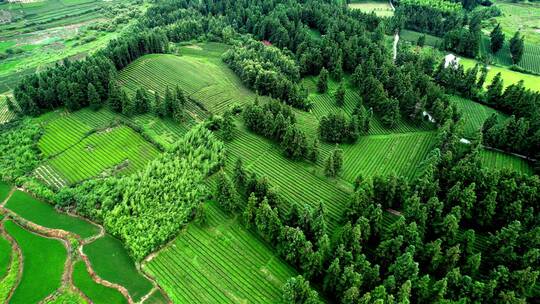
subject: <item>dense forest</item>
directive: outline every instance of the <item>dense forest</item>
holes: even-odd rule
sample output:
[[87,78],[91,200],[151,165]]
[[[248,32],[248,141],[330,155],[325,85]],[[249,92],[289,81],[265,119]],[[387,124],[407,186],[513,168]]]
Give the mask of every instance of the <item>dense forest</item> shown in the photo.
[[[524,303],[538,301],[534,292],[540,268],[540,181],[537,175],[530,176],[483,168],[479,156],[482,144],[540,160],[540,94],[525,88],[521,82],[504,87],[499,74],[484,90],[487,68],[478,65],[466,71],[462,66],[437,63],[433,57],[404,49],[394,61],[384,39],[397,27],[407,27],[444,37],[445,48],[474,57],[478,49],[481,17],[467,19],[463,7],[470,9],[476,2],[399,0],[393,25],[373,15],[350,10],[330,0],[215,0],[211,1],[169,0],[154,2],[129,33],[111,41],[107,47],[80,61],[66,61],[27,77],[13,90],[20,118],[1,127],[0,147],[2,179],[21,184],[21,178],[37,166],[40,156],[34,141],[41,135],[38,127],[29,125],[24,115],[35,116],[63,106],[71,112],[86,107],[108,107],[127,116],[144,113],[181,120],[188,97],[180,88],[167,88],[164,95],[149,96],[142,89],[130,97],[115,80],[117,72],[144,54],[168,53],[170,44],[195,39],[224,42],[232,46],[221,58],[249,89],[275,100],[268,102],[257,99],[241,107],[239,118],[247,129],[270,140],[290,159],[315,163],[320,160],[319,139],[327,143],[353,143],[367,135],[374,119],[390,130],[403,120],[412,125],[424,124],[428,115],[437,127],[436,145],[412,181],[393,174],[368,178],[358,176],[338,231],[330,231],[324,203],[312,208],[300,202],[288,203],[266,177],[253,172],[239,160],[232,174],[225,172],[225,142],[234,136],[233,112],[227,111],[216,127],[211,120],[196,126],[137,174],[92,179],[54,193],[43,189],[39,194],[55,201],[59,208],[71,209],[104,225],[107,231],[121,239],[134,259],[141,260],[173,238],[185,224],[195,219],[204,221],[204,201],[211,196],[229,213],[240,217],[246,228],[258,234],[302,275],[287,281],[282,291],[286,303],[318,303],[322,298],[341,303]],[[303,76],[318,76],[317,92],[327,92],[329,79],[340,84],[334,96],[337,107],[343,107],[345,75],[350,76],[352,89],[359,94],[352,115],[329,114],[322,117],[317,128],[318,138],[309,138],[299,126],[295,112],[311,110],[307,89],[298,84]],[[464,137],[462,115],[447,94],[457,94],[486,104],[511,116],[500,122],[495,116],[485,121],[478,139],[467,146],[459,142]],[[337,177],[343,166],[343,151],[336,146],[324,163],[327,177]],[[388,216],[393,223],[387,229],[382,224]],[[316,39],[309,31],[316,31],[322,35]]]

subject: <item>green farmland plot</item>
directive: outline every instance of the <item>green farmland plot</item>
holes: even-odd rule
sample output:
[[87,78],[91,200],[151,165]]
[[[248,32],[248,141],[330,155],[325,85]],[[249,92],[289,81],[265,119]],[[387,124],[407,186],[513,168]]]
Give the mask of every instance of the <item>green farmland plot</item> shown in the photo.
[[84,246],[83,250],[88,257],[93,268],[99,277],[108,281],[124,286],[128,291],[134,301],[139,301],[141,297],[148,293],[152,288],[152,284],[143,275],[139,273],[133,261],[128,254],[122,243],[117,239],[109,235],[105,235],[104,237],[100,238],[93,242]]
[[409,178],[414,177],[418,169],[418,165],[425,159],[434,146],[436,134],[435,132],[419,132],[412,133],[385,135],[378,135],[361,137],[355,145],[343,145],[344,155],[344,163],[343,178],[352,183],[359,174],[363,176],[386,175],[392,173]]
[[161,290],[155,290],[144,302],[144,304],[166,304],[169,302],[163,294]]
[[170,296],[174,303],[277,303],[281,301],[281,287],[289,277],[296,275],[295,271],[272,252],[271,248],[263,241],[245,229],[236,217],[230,217],[218,208],[215,203],[211,202],[207,204],[208,224],[202,228],[196,224],[190,224],[175,240],[144,266],[157,280]]
[[0,202],[2,202],[8,195],[11,190],[12,187],[9,185],[5,183],[0,181]]
[[483,149],[480,153],[480,158],[483,165],[489,168],[503,170],[511,170],[519,172],[530,175],[534,174],[534,171],[530,163],[526,160],[517,156],[498,151]]
[[425,44],[426,46],[430,46],[436,48],[440,47],[442,45],[443,41],[440,37],[435,36],[418,32],[404,29],[400,31],[400,39],[403,39],[404,41],[408,41],[412,44],[415,45],[417,42],[420,36],[425,35]]
[[484,121],[488,118],[494,113],[498,116],[500,120],[506,119],[506,115],[494,109],[482,104],[473,101],[468,99],[453,95],[449,98],[457,105],[457,107],[461,110],[465,124],[465,130],[464,130],[466,138],[475,138],[478,131],[482,128]]
[[[119,73],[119,83],[134,91],[140,87],[146,89],[152,94],[156,92],[163,94],[167,86],[173,90],[177,85],[188,94],[191,99],[198,103],[203,104],[205,108],[214,113],[219,114],[227,110],[230,105],[237,103],[245,103],[253,100],[255,95],[243,85],[238,77],[220,60],[220,49],[196,45],[187,49],[183,55],[179,56],[167,54],[156,54],[144,56],[135,61]],[[193,116],[199,116],[205,114],[194,112]]]
[[23,255],[24,263],[22,278],[15,291],[11,299],[10,303],[19,304],[37,303],[60,287],[66,256],[66,250],[60,241],[42,237],[27,231],[11,221],[6,221],[4,224],[6,230],[16,241],[20,247]]
[[12,257],[12,249],[11,245],[7,239],[6,239],[2,236],[0,236],[0,281],[5,278],[8,272]]
[[[302,202],[314,208],[322,201],[327,209],[330,228],[335,228],[340,220],[343,211],[348,201],[350,188],[349,184],[339,179],[331,180],[324,176],[322,166],[302,161],[295,161],[285,158],[276,144],[260,136],[253,134],[241,126],[232,141],[225,144],[228,152],[227,163],[227,169],[231,172],[237,159],[241,158],[247,169],[254,171],[260,177],[264,176],[268,178],[270,184],[278,189],[282,197],[289,203]],[[288,210],[288,205],[282,207]],[[328,152],[332,147],[326,149]]]
[[4,123],[8,122],[14,118],[16,118],[15,117],[14,113],[10,112],[7,105],[6,100],[6,99],[4,96],[0,95],[0,125],[4,124]]
[[[504,67],[500,67],[491,65],[488,68],[487,79],[486,77],[485,86],[490,84],[497,73],[501,73],[504,85],[504,87],[518,82],[523,79],[524,87],[536,91],[540,91],[540,76],[539,76],[517,72]],[[463,65],[465,69],[472,68],[477,62],[476,60],[465,58],[459,58],[459,63]]]
[[379,0],[353,0],[347,5],[351,9],[357,9],[363,12],[368,13],[375,12],[376,15],[380,17],[390,17],[394,15],[394,13],[389,1]]
[[[98,175],[105,170],[115,167],[115,170],[124,173],[131,173],[144,167],[146,163],[157,156],[158,150],[153,145],[146,141],[138,134],[130,128],[125,126],[120,126],[101,131],[90,135],[67,150],[51,159],[45,163],[46,169],[50,168],[54,171],[65,177],[68,183],[74,183]],[[47,175],[41,177],[47,181]]]
[[59,229],[65,230],[79,235],[83,238],[87,238],[97,234],[100,231],[98,227],[90,223],[79,218],[60,213],[54,209],[52,205],[38,200],[26,193],[21,191],[16,191],[10,198],[5,207],[16,213],[20,216],[27,220],[48,228]]
[[93,281],[92,277],[90,275],[87,270],[84,262],[79,261],[73,265],[73,281],[75,286],[91,299],[93,303],[98,304],[120,304],[127,303],[127,301],[121,293],[115,289],[104,286]]
[[[18,280],[18,275],[20,264],[20,260],[19,255],[14,252],[11,252],[12,260],[10,264],[8,272],[2,277],[0,277],[0,303],[5,303],[8,296],[12,288],[17,284]],[[11,250],[11,247],[8,249]]]

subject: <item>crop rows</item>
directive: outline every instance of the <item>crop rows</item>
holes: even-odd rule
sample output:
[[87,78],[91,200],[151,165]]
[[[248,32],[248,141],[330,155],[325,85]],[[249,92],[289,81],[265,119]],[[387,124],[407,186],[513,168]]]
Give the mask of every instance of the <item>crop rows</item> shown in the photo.
[[191,303],[195,302],[216,303],[249,302],[256,303],[274,303],[280,300],[281,294],[281,286],[286,279],[294,275],[294,271],[272,253],[271,249],[262,241],[243,228],[238,221],[227,216],[212,203],[208,204],[208,224],[205,229],[191,223],[186,231],[180,234],[172,245],[160,252],[156,258],[149,262],[146,266],[170,295],[175,303]]
[[490,168],[504,170],[502,169],[512,170],[527,174],[532,174],[534,173],[533,169],[528,161],[519,157],[509,154],[497,151],[489,150],[481,150],[480,157],[483,165]]
[[463,98],[456,96],[451,96],[451,99],[457,106],[462,112],[465,124],[465,128],[464,130],[466,138],[474,138],[479,130],[481,130],[483,124],[486,119],[490,117],[493,113],[497,114],[500,120],[504,119],[506,115],[494,109],[479,103]]
[[433,147],[435,136],[435,132],[423,132],[421,133],[400,134],[379,136],[371,136],[360,138],[356,144],[352,145],[348,145],[344,147],[344,169],[343,176],[345,180],[352,182],[360,174],[364,176],[384,175],[392,173],[410,178],[414,177],[419,165],[426,157],[429,152]]
[[16,116],[8,110],[7,103],[5,102],[5,98],[4,98],[0,96],[0,125],[4,124],[4,123],[8,122]]
[[[180,57],[172,55],[147,55],[137,60],[120,72],[119,83],[134,92],[140,87],[146,89],[152,94],[156,92],[163,96],[167,85],[172,91],[177,85],[183,90],[195,101],[201,103],[206,108],[214,113],[223,113],[232,103],[243,103],[253,100],[255,95],[243,86],[238,77],[223,63],[215,63],[216,57],[206,61],[203,56],[184,56]],[[208,56],[216,56],[211,51]],[[202,113],[196,113],[199,117]]]
[[45,128],[45,133],[41,138],[38,144],[38,146],[45,156],[50,156],[61,152],[80,141],[91,128],[77,119],[69,115],[67,116],[56,119],[47,124]]
[[121,164],[126,166],[120,170],[124,173],[130,173],[141,168],[158,154],[158,150],[153,146],[128,127],[121,126],[116,128],[93,134],[89,136],[62,153],[47,161],[47,164],[65,176],[69,183],[74,183],[99,174],[105,170]]
[[[507,37],[507,40],[501,49],[495,54],[491,53],[490,46],[490,42],[489,37],[483,36],[481,40],[481,50],[483,54],[491,58],[494,63],[505,66],[509,66],[513,64],[509,48],[509,41],[510,37]],[[524,52],[521,60],[517,65],[522,68],[536,73],[540,73],[540,46],[530,43],[525,42],[524,47]]]

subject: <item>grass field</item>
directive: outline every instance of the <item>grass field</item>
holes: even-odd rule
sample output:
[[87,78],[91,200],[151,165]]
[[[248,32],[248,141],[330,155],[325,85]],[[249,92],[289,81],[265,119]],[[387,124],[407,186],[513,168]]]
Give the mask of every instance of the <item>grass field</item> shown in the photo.
[[64,247],[58,240],[45,238],[29,232],[11,221],[6,221],[4,224],[6,230],[16,241],[20,247],[24,258],[24,264],[22,277],[20,282],[11,299],[10,303],[15,304],[20,304],[36,303],[55,291],[60,285],[62,276],[64,269],[64,263],[66,259],[66,251]]
[[359,174],[363,176],[386,175],[392,172],[410,179],[414,177],[418,170],[418,166],[427,156],[434,146],[436,136],[436,132],[418,132],[412,133],[361,137],[355,145],[343,145],[344,155],[344,161],[343,178],[352,183]]
[[79,235],[83,238],[87,238],[96,234],[100,231],[98,227],[81,219],[57,212],[52,205],[35,199],[25,192],[20,191],[16,191],[7,203],[6,207],[27,220],[48,228],[60,229],[72,232]]
[[530,163],[526,160],[516,156],[509,154],[497,151],[483,149],[485,150],[481,150],[480,157],[483,165],[489,168],[494,169],[502,170],[503,169],[513,170],[519,172],[530,175],[534,174],[534,171]]
[[125,287],[136,302],[152,289],[152,284],[143,276],[138,271],[132,259],[130,258],[122,244],[119,240],[109,235],[107,235],[89,244],[84,246],[83,250],[88,257],[95,271],[101,278],[111,282],[119,284]]
[[363,12],[368,13],[375,12],[376,15],[380,17],[390,17],[394,15],[393,10],[388,1],[380,0],[353,0],[348,4],[348,8],[361,10]]
[[79,294],[71,290],[67,289],[62,292],[62,293],[52,300],[44,302],[46,303],[44,304],[87,304],[88,302]]
[[466,137],[471,139],[476,137],[478,131],[482,128],[484,121],[488,118],[495,112],[501,120],[507,117],[506,115],[494,109],[482,104],[457,96],[453,95],[449,97],[458,107],[461,110],[465,124],[464,132]]
[[430,46],[436,48],[440,47],[442,43],[442,39],[439,37],[410,30],[408,30],[404,29],[400,31],[400,39],[411,42],[415,46],[420,36],[424,35],[426,36],[425,43],[426,46]]
[[288,278],[297,274],[294,270],[272,253],[272,249],[263,241],[243,228],[242,224],[235,218],[231,218],[218,208],[213,202],[207,203],[208,225],[202,228],[195,224],[190,224],[185,231],[181,233],[171,245],[164,249],[152,260],[144,266],[151,272],[168,293],[174,303],[280,303],[282,293],[281,288]]
[[95,282],[87,271],[85,264],[81,261],[79,261],[73,265],[73,282],[75,286],[91,299],[93,303],[98,304],[118,304],[127,303],[127,301],[124,297],[120,292],[116,290],[102,285]]
[[8,272],[12,257],[12,251],[11,244],[2,236],[0,236],[0,281],[6,276]]
[[[188,94],[191,99],[204,105],[206,109],[216,114],[222,113],[233,104],[238,103],[242,104],[253,100],[255,95],[243,85],[238,77],[221,60],[221,54],[227,49],[223,44],[209,43],[179,48],[180,56],[174,55],[154,54],[141,57],[119,73],[119,83],[133,91],[140,87],[146,89],[151,93],[157,92],[163,94],[167,85],[172,90],[178,85]],[[192,108],[194,117],[205,115]]]
[[[519,82],[522,79],[524,83],[524,87],[537,91],[540,91],[540,76],[513,71],[507,68],[490,65],[488,68],[489,69],[485,83],[485,86],[489,85],[496,74],[500,72],[505,86]],[[465,69],[473,67],[477,62],[476,60],[465,58],[459,58],[459,63],[463,65]]]

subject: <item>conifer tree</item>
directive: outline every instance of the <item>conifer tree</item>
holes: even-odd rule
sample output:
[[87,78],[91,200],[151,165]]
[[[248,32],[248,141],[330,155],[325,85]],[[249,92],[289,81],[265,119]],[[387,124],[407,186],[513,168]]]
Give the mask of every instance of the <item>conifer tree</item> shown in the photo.
[[174,99],[173,95],[168,86],[167,85],[165,92],[165,96],[163,100],[163,107],[162,111],[163,111],[162,115],[165,117],[172,117],[175,107],[174,108],[175,101],[175,97]]
[[497,53],[502,47],[504,43],[504,40],[505,36],[501,29],[500,24],[496,24],[498,25],[494,28],[490,34],[490,46],[491,50],[493,53]]
[[221,133],[224,139],[228,141],[232,140],[234,135],[234,131],[235,127],[232,114],[230,111],[226,111],[223,116],[223,119],[221,127]]
[[328,71],[323,67],[320,72],[317,84],[317,90],[319,93],[323,93],[327,91],[328,87]]
[[502,77],[500,72],[495,75],[495,76],[492,81],[491,84],[488,85],[486,95],[486,101],[491,104],[495,105],[498,101],[502,94],[503,86],[503,82]]
[[238,205],[237,199],[235,194],[235,190],[232,182],[226,173],[221,169],[217,176],[216,193],[216,201],[225,209],[230,212],[234,212],[237,208],[237,203]]
[[248,229],[252,226],[255,220],[256,213],[257,209],[257,198],[253,192],[249,196],[247,205],[243,213],[243,219],[244,223]]
[[87,93],[87,97],[89,104],[90,107],[94,110],[98,110],[101,106],[101,100],[97,91],[92,83],[88,83]]
[[121,100],[122,102],[122,110],[121,108],[122,114],[123,114],[127,116],[131,116],[135,114],[135,107],[133,99],[130,98],[124,90],[122,90]]
[[122,99],[121,93],[118,87],[115,82],[112,79],[109,83],[109,86],[108,103],[111,109],[115,112],[121,112],[122,110],[122,102],[121,97]]
[[331,153],[326,160],[325,165],[325,175],[331,177],[336,177],[334,160],[334,155],[335,154]]
[[345,99],[345,89],[343,83],[340,83],[340,84],[335,94],[335,98],[337,106],[342,107],[343,107]]
[[518,64],[521,60],[523,55],[524,49],[524,37],[520,35],[520,31],[517,31],[514,35],[510,41],[510,45],[509,46],[512,60],[514,64]]

